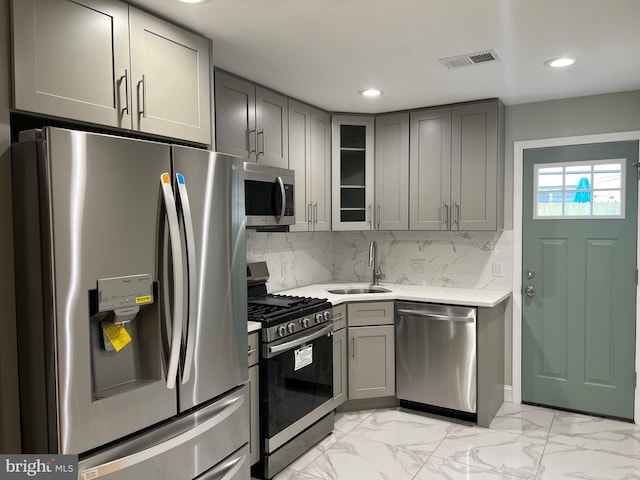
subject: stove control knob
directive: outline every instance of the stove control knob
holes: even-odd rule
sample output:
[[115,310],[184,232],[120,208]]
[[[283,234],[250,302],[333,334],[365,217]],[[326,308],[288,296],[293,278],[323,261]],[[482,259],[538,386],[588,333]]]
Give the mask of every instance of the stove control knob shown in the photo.
[[324,313],[323,311],[324,320],[326,321],[330,321],[331,319],[331,315],[329,311],[325,311]]
[[288,333],[291,334],[295,332],[295,327],[294,323],[289,323],[286,328]]
[[318,324],[322,322],[323,318],[321,313],[316,313],[314,317],[315,323]]
[[285,335],[286,333],[286,327],[283,325],[282,325],[277,328],[277,335],[281,337]]
[[301,319],[301,326],[304,328],[308,328],[310,324],[310,322],[309,318],[304,317],[306,318]]

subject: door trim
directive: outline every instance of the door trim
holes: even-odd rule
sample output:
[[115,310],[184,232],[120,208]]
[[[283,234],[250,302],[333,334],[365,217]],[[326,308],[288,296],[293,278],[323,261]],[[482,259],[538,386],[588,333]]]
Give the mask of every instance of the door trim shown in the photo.
[[[513,254],[513,279],[512,283],[513,313],[512,344],[512,403],[521,403],[522,383],[521,373],[522,363],[522,294],[521,290],[522,268],[522,192],[524,151],[531,148],[551,147],[625,141],[638,141],[640,146],[640,131],[624,132],[520,141],[514,142],[513,204],[513,233],[514,237]],[[640,302],[636,301],[636,330],[635,371],[640,373]],[[640,385],[636,385],[635,391],[634,414],[634,422],[640,425]],[[640,252],[640,217],[638,223],[638,238],[637,251]],[[640,268],[640,255],[637,255],[637,268]],[[636,287],[637,298],[639,298],[640,289]],[[640,194],[638,200],[640,210]]]

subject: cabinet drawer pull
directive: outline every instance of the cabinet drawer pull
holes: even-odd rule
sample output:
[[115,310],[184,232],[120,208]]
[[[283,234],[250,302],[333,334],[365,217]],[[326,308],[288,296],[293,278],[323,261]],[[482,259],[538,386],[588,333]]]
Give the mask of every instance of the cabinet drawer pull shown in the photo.
[[258,349],[251,349],[249,350],[248,351],[248,356],[250,356],[258,351],[256,350]]

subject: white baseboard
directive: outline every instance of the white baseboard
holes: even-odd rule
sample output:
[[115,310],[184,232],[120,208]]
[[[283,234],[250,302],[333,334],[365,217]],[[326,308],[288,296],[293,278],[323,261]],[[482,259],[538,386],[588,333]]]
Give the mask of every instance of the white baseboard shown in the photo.
[[513,401],[513,390],[511,385],[504,385],[504,401],[512,403]]

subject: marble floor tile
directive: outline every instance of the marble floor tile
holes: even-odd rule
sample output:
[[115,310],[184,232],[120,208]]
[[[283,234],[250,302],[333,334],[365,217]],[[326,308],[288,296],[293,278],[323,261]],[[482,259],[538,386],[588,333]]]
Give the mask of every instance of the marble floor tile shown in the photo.
[[556,412],[549,434],[549,441],[557,443],[633,457],[640,460],[640,426],[628,423],[573,413]]
[[345,435],[338,431],[334,431],[334,432],[321,441],[308,451],[292,463],[287,467],[296,471],[302,471],[312,462],[333,445],[339,441],[339,439]]
[[622,422],[525,405],[504,403],[489,430],[400,408],[339,413],[335,415],[335,430],[326,438],[276,476],[274,480],[551,480],[640,480],[640,426]]
[[548,435],[556,411],[548,409],[529,405],[508,403],[506,401],[499,410],[491,424],[489,429],[500,430],[545,439]]
[[374,411],[370,410],[365,411],[343,412],[335,413],[334,422],[334,431],[336,431],[344,434],[349,432],[358,425],[370,415]]
[[548,441],[538,472],[537,480],[567,480],[571,479],[590,480],[640,480],[640,459],[621,455],[617,455],[597,450],[591,450],[569,445],[557,444]]
[[407,449],[363,438],[353,434],[347,434],[304,469],[302,473],[327,480],[411,480],[424,464],[426,459],[420,455]]
[[534,479],[543,453],[546,440],[505,432],[477,427],[455,427],[441,443],[434,453],[436,457],[444,458],[506,475]]
[[500,473],[488,471],[480,468],[446,459],[444,459],[432,456],[414,478],[414,480],[518,480],[518,477],[513,477]]
[[351,431],[351,434],[365,438],[408,449],[425,454],[431,454],[445,437],[455,426],[451,423],[416,414],[409,411],[396,409],[376,412],[370,415]]

